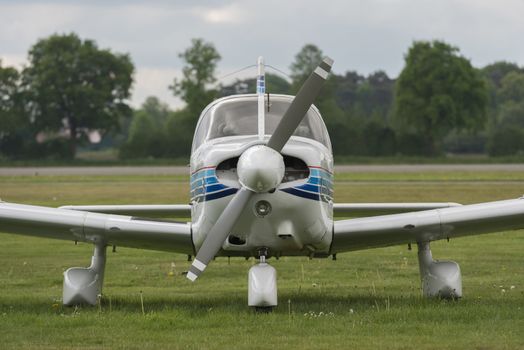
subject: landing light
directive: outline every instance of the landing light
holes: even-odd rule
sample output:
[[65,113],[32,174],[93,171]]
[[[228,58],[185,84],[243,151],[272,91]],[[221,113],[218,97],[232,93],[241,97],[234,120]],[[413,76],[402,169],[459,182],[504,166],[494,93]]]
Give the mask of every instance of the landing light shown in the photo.
[[270,213],[272,208],[269,202],[268,202],[264,200],[260,200],[262,201],[258,201],[255,205],[255,214],[259,217],[264,217]]

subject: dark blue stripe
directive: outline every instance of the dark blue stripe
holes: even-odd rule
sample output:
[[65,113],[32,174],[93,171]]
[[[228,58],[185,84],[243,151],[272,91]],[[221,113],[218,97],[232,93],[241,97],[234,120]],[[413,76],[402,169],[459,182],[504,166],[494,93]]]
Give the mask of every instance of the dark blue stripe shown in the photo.
[[205,187],[205,189],[206,193],[213,192],[224,189],[228,188],[227,186],[217,183],[219,184],[210,185]]
[[208,193],[205,197],[205,201],[208,201],[225,197],[233,194],[237,192],[239,190],[236,188],[229,188],[223,191],[217,192],[216,192],[209,194]]
[[284,188],[286,189],[281,189],[281,191],[297,196],[308,199],[320,201],[320,198],[318,193],[312,193],[303,191],[293,188]]

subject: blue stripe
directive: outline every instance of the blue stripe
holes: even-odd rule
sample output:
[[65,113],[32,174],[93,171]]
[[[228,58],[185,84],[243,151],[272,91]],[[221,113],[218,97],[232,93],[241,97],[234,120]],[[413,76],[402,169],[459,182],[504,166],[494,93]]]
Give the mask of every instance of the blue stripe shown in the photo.
[[203,187],[198,187],[192,190],[191,193],[191,197],[194,197],[199,195],[217,191],[230,188],[222,184],[213,184],[215,185],[206,186],[205,188]]
[[308,199],[320,201],[320,197],[318,193],[312,193],[299,190],[298,190],[294,188],[288,188],[284,189],[281,189],[281,191],[297,196]]
[[201,187],[204,185],[216,184],[219,183],[218,179],[215,177],[207,177],[203,179],[201,179],[196,181],[191,184],[191,191],[199,187]]
[[200,180],[193,182],[191,185],[191,191],[192,191],[196,188],[198,188],[202,186],[203,182],[202,180]]
[[311,177],[308,179],[308,183],[317,185],[321,184],[321,181],[322,179],[318,177]]
[[206,193],[213,192],[224,189],[228,188],[228,187],[222,184],[216,184],[208,186],[205,187],[205,191]]
[[205,197],[205,201],[208,201],[225,197],[236,193],[239,190],[236,188],[229,188],[225,190],[224,191],[216,192],[209,194],[208,193]]
[[321,178],[329,181],[332,182],[332,175],[329,173],[327,171],[315,168],[310,168],[310,176],[315,177],[321,177]]
[[311,178],[307,183],[307,184],[314,185],[318,186],[322,188],[326,188],[330,190],[332,193],[333,189],[332,186],[326,181],[321,179],[315,178]]
[[204,179],[204,181],[206,185],[219,183],[218,179],[215,177],[208,177]]
[[204,188],[200,187],[192,191],[191,192],[191,196],[192,198],[205,193]]
[[214,168],[212,169],[205,169],[198,171],[198,172],[191,175],[191,182],[195,181],[204,177],[213,176],[215,176],[215,170]]
[[308,191],[318,193],[320,192],[320,188],[318,185],[306,184],[302,184],[304,185],[294,187],[294,188]]

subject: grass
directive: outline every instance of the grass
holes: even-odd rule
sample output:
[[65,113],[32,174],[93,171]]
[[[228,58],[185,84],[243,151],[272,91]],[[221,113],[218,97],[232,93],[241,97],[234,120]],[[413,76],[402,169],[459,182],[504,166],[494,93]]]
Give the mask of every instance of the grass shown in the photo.
[[[247,307],[247,270],[255,261],[240,259],[216,259],[197,282],[192,284],[181,274],[189,265],[185,256],[160,252],[119,248],[108,256],[103,297],[98,307],[65,308],[61,305],[62,273],[67,267],[88,265],[92,250],[90,245],[0,234],[0,348],[97,348],[209,348],[247,348],[252,349],[289,348],[486,349],[507,349],[524,348],[524,237],[521,231],[486,235],[432,243],[435,258],[457,260],[462,268],[464,298],[457,302],[423,299],[420,294],[416,249],[410,252],[403,246],[340,254],[336,262],[328,259],[283,258],[271,261],[278,271],[279,305],[272,314],[256,314]],[[454,201],[464,203],[519,197],[524,193],[524,173],[490,174],[483,177],[472,173],[434,174],[387,174],[337,174],[336,201]],[[0,178],[0,195],[5,201],[55,206],[67,204],[152,203],[186,203],[188,190],[187,178],[175,176],[39,177]],[[144,314],[141,307],[140,294],[144,301]]]

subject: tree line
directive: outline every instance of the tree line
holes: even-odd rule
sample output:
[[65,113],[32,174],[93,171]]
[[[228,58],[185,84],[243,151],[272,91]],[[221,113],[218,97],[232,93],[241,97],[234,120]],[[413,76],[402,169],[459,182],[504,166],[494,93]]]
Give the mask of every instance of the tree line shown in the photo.
[[[118,147],[120,158],[188,158],[193,132],[200,113],[206,105],[216,98],[237,93],[255,92],[255,77],[225,85],[217,83],[216,69],[221,57],[213,44],[201,39],[193,39],[190,46],[180,54],[184,64],[182,79],[174,79],[169,89],[186,103],[184,107],[174,111],[156,97],[148,97],[140,108],[132,109],[128,103],[133,80],[134,67],[129,55],[100,49],[93,40],[84,40],[73,34],[55,35],[40,40],[29,49],[27,66],[20,70],[0,65],[0,157],[13,159],[34,158],[73,158],[79,147],[87,147],[94,141],[100,141],[97,147]],[[405,64],[398,78],[392,78],[380,70],[366,76],[354,71],[331,74],[316,103],[328,128],[336,156],[440,155],[446,153],[486,153],[493,156],[520,154],[524,151],[524,69],[513,63],[497,62],[481,68],[474,68],[470,61],[461,55],[458,48],[441,41],[415,41],[405,55]],[[309,43],[298,52],[290,66],[290,76],[268,73],[266,77],[267,92],[294,94],[323,57],[322,49]]]

